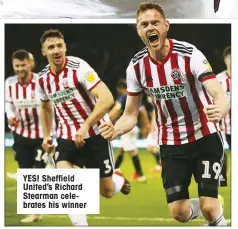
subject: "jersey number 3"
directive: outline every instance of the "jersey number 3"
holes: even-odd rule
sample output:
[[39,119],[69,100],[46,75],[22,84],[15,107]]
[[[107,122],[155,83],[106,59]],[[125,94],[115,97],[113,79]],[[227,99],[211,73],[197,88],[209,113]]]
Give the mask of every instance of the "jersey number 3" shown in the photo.
[[105,174],[111,173],[110,172],[112,168],[110,164],[109,163],[109,159],[105,160],[104,159],[105,169]]

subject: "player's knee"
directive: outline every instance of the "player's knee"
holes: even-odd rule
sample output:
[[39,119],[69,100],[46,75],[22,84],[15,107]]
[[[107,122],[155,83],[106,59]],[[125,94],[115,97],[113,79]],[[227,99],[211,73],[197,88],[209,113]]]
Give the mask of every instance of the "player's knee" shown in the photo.
[[201,208],[202,211],[204,215],[205,215],[209,218],[213,216],[213,212],[216,211],[216,206],[212,205],[208,204],[210,203],[206,203],[202,205]]
[[153,153],[154,153],[154,147],[150,145],[148,145],[147,150]]
[[108,198],[108,199],[113,197],[114,193],[114,189],[107,187],[105,187],[101,189],[101,195],[106,198]]
[[118,151],[119,154],[122,155],[124,154],[124,149],[123,148],[119,148]]
[[219,205],[219,204],[217,200],[212,198],[212,199],[208,197],[207,196],[204,200],[204,198],[200,198],[200,207],[203,213],[203,214],[207,216],[207,218],[211,218]]
[[188,217],[188,212],[189,214],[188,209],[190,208],[186,205],[182,205],[174,204],[174,205],[173,207],[173,203],[171,207],[170,205],[170,211],[172,215],[172,216],[176,221],[181,222],[186,222],[186,221]]
[[187,216],[183,213],[185,212],[177,212],[171,216],[175,219],[175,220],[179,222],[184,223],[186,222]]
[[138,151],[136,150],[130,150],[132,151],[128,151],[131,157],[138,155]]

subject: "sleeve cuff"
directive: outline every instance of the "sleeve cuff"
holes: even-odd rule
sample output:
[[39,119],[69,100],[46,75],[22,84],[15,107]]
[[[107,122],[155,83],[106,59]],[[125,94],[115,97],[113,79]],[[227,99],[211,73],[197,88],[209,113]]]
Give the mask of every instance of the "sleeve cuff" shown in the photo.
[[48,99],[39,99],[43,102],[46,102],[50,100]]
[[128,90],[127,95],[132,96],[136,96],[142,93],[142,91],[138,92],[129,92]]
[[216,75],[210,72],[208,73],[202,74],[202,75],[198,77],[199,81],[203,83],[204,82],[207,80],[211,79],[216,78]]
[[90,91],[94,89],[101,81],[100,79],[99,81],[95,83],[92,87],[88,89]]

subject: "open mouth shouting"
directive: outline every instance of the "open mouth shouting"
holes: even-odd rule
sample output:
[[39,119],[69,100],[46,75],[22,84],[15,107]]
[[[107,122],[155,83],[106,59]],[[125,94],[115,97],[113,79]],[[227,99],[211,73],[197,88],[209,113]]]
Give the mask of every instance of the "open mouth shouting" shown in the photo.
[[147,33],[147,38],[149,42],[152,47],[154,46],[158,46],[159,42],[159,35],[157,33],[153,32],[148,34]]

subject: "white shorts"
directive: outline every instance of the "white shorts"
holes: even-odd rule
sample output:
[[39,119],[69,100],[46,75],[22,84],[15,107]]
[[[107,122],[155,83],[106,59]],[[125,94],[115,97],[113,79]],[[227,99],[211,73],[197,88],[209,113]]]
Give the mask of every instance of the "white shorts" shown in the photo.
[[158,146],[157,139],[158,139],[157,132],[155,131],[151,132],[150,132],[147,137],[146,142],[147,140],[147,147],[150,147],[148,146],[153,147],[154,147]]
[[131,131],[126,134],[122,135],[120,139],[120,144],[124,151],[129,151],[136,150],[137,148],[136,140],[137,140],[139,133],[139,129],[136,125]]

